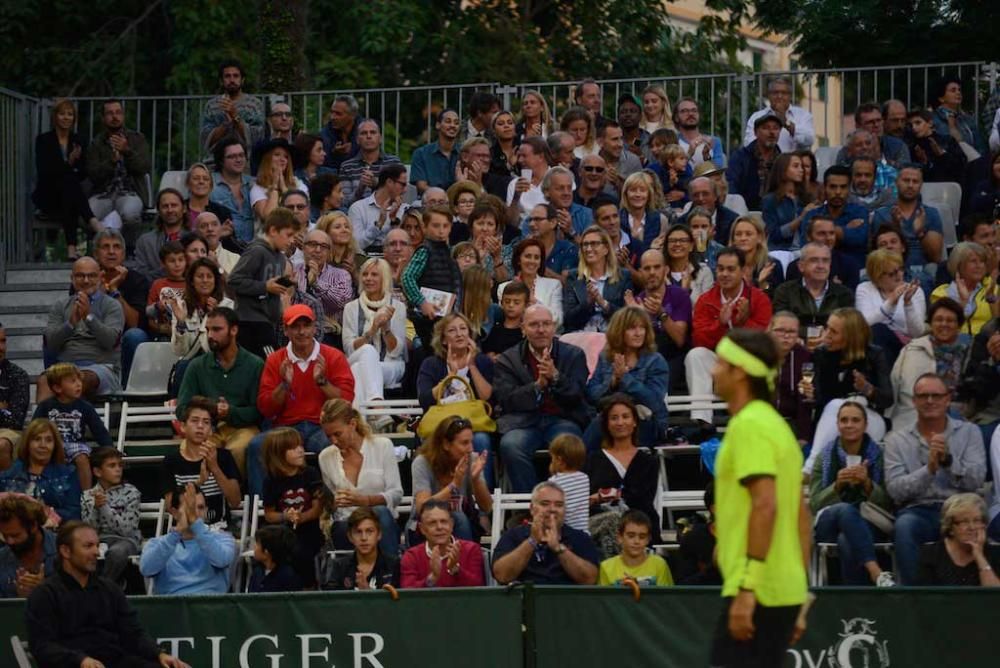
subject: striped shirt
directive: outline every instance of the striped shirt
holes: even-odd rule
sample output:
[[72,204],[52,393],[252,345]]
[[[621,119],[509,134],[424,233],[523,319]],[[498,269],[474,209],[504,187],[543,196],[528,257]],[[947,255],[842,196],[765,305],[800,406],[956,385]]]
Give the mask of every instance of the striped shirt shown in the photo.
[[575,529],[589,533],[589,507],[590,483],[588,475],[580,471],[557,473],[550,477],[549,481],[556,484],[563,490],[565,499],[565,518],[564,523]]

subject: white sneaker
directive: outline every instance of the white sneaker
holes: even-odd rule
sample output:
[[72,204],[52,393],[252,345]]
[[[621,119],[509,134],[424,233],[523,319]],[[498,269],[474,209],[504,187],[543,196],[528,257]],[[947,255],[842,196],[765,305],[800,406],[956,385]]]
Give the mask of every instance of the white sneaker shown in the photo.
[[369,425],[376,434],[390,432],[394,424],[392,417],[388,415],[376,415],[368,418]]
[[895,587],[896,585],[893,575],[890,571],[883,571],[878,576],[875,584],[877,588],[891,587]]

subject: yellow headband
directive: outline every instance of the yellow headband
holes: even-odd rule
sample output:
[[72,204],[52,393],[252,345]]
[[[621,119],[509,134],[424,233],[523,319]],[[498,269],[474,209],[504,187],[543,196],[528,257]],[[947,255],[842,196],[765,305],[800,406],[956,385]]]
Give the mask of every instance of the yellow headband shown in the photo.
[[750,376],[766,379],[769,388],[772,392],[775,387],[777,376],[777,369],[770,368],[761,360],[735,343],[728,337],[723,337],[716,348],[716,354],[729,363],[740,368]]

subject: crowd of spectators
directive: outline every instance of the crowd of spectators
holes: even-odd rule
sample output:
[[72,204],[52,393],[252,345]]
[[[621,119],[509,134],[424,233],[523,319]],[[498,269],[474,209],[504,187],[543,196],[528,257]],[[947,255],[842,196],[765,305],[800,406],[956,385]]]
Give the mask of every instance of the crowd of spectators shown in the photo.
[[[266,525],[256,537],[254,590],[482,585],[485,571],[477,540],[487,531],[494,487],[533,494],[530,515],[493,546],[492,573],[498,581],[672,583],[667,565],[645,557],[646,545],[659,539],[658,466],[649,448],[681,437],[667,410],[667,394],[711,395],[716,344],[734,327],[771,331],[783,358],[776,401],[809,456],[806,465],[818,541],[840,543],[844,583],[894,583],[873,545],[885,537],[870,519],[873,505],[894,516],[899,581],[997,584],[987,537],[1000,541],[1000,503],[982,485],[1000,474],[997,385],[1000,376],[1000,295],[997,290],[1000,159],[990,157],[974,119],[961,111],[960,81],[945,80],[928,108],[899,112],[897,101],[861,105],[838,162],[818,176],[811,115],[793,104],[790,82],[776,78],[767,88],[767,105],[747,119],[744,145],[726,155],[719,139],[702,131],[697,101],[683,97],[673,106],[658,86],[606,103],[592,79],[577,85],[575,104],[556,119],[542,94],[526,91],[517,117],[488,92],[475,93],[466,110],[438,110],[433,141],[417,149],[408,168],[382,149],[382,129],[347,95],[332,100],[328,122],[313,135],[294,127],[290,105],[278,101],[266,111],[242,89],[242,69],[230,61],[219,70],[224,93],[206,105],[201,138],[215,165],[191,165],[187,197],[169,187],[158,192],[155,230],[136,233],[149,157],[143,135],[126,128],[120,102],[103,104],[104,131],[87,147],[74,132],[74,105],[56,104],[52,131],[39,137],[37,205],[62,219],[73,266],[68,294],[52,307],[43,336],[47,370],[37,380],[37,409],[27,426],[28,378],[5,357],[6,335],[0,332],[0,491],[23,494],[0,500],[4,594],[27,596],[55,566],[58,523],[84,518],[108,546],[103,574],[119,581],[133,554],[158,594],[227,591],[237,550],[226,524],[245,491],[263,498]],[[140,546],[133,488],[122,480],[122,460],[90,402],[125,385],[139,343],[169,340],[178,359],[174,388],[182,445],[164,461],[162,493],[173,517],[173,530]],[[430,426],[412,465],[413,508],[401,544],[398,507],[403,491],[392,445],[380,434],[400,426],[389,416],[365,421],[358,406],[389,397],[417,397]],[[945,249],[941,215],[919,195],[926,181],[958,181],[964,194],[958,245]],[[712,412],[701,407],[682,417],[700,434],[714,431]],[[69,562],[89,528],[75,524],[57,554]],[[76,225],[92,228],[91,256],[77,257]],[[534,453],[552,453],[551,481],[543,481]]]

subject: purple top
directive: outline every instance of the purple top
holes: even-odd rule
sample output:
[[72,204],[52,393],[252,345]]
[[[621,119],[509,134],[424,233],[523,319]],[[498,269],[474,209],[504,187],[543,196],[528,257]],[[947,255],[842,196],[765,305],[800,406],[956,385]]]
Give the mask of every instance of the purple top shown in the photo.
[[[672,320],[684,322],[691,324],[692,318],[692,304],[689,294],[682,287],[675,285],[667,285],[662,299],[662,312],[668,315]],[[654,331],[662,332],[662,324],[658,317],[653,319]],[[646,297],[646,291],[642,291],[636,297],[640,302]]]

